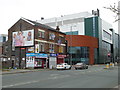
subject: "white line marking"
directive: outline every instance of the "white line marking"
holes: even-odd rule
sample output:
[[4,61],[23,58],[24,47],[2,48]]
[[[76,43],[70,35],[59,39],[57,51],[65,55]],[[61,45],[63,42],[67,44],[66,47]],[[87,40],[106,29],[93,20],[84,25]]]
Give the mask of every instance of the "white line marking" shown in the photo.
[[113,88],[119,88],[120,90],[120,85],[116,86]]
[[16,86],[28,84],[38,82],[40,81],[31,81],[31,82],[19,83],[11,85],[3,86],[2,87],[4,88]]

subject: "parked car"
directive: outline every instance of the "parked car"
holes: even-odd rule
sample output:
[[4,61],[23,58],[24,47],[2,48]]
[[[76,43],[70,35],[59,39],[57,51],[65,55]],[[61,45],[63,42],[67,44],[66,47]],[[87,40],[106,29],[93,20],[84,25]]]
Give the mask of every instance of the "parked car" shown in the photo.
[[88,69],[88,65],[87,65],[84,63],[78,63],[77,64],[76,63],[74,67],[77,71],[77,69]]
[[66,63],[60,63],[62,64],[58,64],[56,68],[58,70],[67,69],[71,69],[71,65],[69,65]]

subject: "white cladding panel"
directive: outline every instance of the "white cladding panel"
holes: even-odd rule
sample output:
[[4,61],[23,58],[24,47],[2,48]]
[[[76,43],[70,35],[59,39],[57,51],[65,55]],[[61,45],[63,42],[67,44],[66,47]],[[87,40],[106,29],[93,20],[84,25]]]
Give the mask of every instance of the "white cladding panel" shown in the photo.
[[[112,29],[112,25],[103,20],[102,21],[102,40],[106,41],[107,42],[112,44],[113,43],[112,40],[112,35],[113,37],[112,33],[113,35],[112,31],[109,30]],[[107,38],[108,37],[104,35],[104,31],[110,35],[111,35],[111,39]]]
[[78,31],[78,35],[85,35],[84,28],[84,22],[80,22],[82,23],[77,23],[69,24],[61,26],[60,27],[61,31],[64,32],[65,32]]

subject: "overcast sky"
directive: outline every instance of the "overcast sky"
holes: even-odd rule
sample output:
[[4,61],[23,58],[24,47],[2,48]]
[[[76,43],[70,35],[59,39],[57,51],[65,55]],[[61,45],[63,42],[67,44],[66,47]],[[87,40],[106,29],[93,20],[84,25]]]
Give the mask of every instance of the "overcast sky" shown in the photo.
[[40,20],[42,16],[43,17],[45,18],[60,17],[62,15],[64,15],[78,13],[82,12],[87,11],[91,13],[93,11],[91,10],[96,10],[98,8],[100,11],[100,17],[104,20],[112,24],[114,28],[116,31],[117,33],[117,23],[113,23],[114,21],[114,16],[116,15],[109,10],[103,8],[104,6],[108,7],[106,6],[114,5],[114,3],[118,4],[116,3],[120,0],[0,0],[0,30],[0,34],[6,34],[8,33],[8,29],[16,22],[22,17],[32,20]]

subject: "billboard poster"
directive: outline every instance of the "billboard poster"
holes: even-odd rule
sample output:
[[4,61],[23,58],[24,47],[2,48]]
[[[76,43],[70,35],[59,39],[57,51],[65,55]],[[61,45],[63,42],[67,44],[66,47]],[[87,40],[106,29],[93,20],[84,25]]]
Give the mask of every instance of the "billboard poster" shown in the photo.
[[21,31],[13,32],[12,35],[12,46],[16,46],[14,47],[19,46],[30,46],[34,45],[34,30],[27,30],[25,31]]

